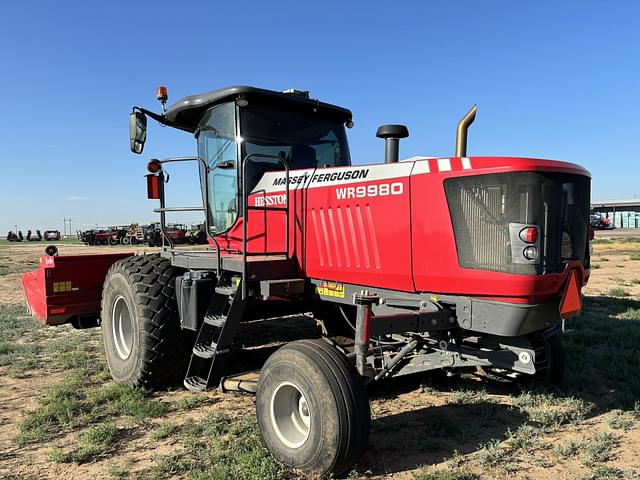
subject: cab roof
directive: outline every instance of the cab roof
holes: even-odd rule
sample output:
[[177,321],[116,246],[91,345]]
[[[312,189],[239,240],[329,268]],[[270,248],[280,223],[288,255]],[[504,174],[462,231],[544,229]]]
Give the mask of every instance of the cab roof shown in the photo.
[[350,110],[310,98],[302,92],[293,91],[289,93],[280,92],[248,86],[232,86],[200,94],[185,97],[172,104],[161,117],[161,122],[170,126],[194,133],[204,113],[212,106],[242,97],[251,102],[252,98],[262,104],[269,104],[283,108],[312,113],[316,113],[342,123],[351,120],[352,114]]

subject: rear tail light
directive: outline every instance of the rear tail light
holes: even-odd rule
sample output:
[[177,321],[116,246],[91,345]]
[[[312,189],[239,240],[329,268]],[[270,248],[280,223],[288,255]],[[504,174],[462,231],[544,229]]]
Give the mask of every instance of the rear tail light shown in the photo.
[[530,244],[536,243],[538,236],[538,231],[536,227],[526,227],[520,231],[519,236],[522,241],[528,243],[532,243]]

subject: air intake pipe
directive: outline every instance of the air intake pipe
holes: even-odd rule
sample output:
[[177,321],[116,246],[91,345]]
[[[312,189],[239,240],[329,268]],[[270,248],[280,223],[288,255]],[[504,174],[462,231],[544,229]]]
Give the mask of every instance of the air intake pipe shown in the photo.
[[384,125],[379,127],[376,133],[376,137],[385,139],[385,163],[395,163],[399,161],[399,139],[408,137],[409,133],[407,127],[403,125]]
[[467,132],[470,125],[474,122],[476,114],[477,108],[475,104],[465,115],[459,122],[457,128],[456,136],[455,157],[466,157],[467,153]]

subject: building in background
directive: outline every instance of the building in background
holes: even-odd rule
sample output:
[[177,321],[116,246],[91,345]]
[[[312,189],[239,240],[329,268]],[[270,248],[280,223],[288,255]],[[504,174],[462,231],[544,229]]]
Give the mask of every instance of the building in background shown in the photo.
[[628,199],[626,200],[616,200],[594,201],[591,204],[592,213],[599,214],[604,218],[610,218],[616,228],[640,228],[640,199]]

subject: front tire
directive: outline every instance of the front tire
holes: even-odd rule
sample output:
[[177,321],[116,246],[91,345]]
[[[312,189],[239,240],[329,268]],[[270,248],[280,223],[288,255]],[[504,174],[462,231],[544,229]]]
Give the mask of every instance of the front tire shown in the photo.
[[175,278],[178,274],[169,261],[158,256],[131,256],[113,264],[107,275],[103,290],[101,312],[103,338],[107,363],[112,376],[117,381],[131,386],[152,389],[176,385],[182,381],[189,361],[193,338],[181,330],[175,295]]
[[349,470],[364,450],[368,441],[371,417],[368,397],[363,383],[352,365],[343,354],[323,340],[301,340],[287,344],[271,355],[262,369],[257,387],[256,408],[259,427],[266,447],[277,460],[308,475],[321,476],[332,474],[339,475]]

